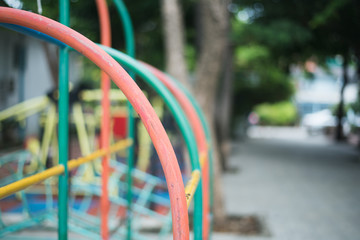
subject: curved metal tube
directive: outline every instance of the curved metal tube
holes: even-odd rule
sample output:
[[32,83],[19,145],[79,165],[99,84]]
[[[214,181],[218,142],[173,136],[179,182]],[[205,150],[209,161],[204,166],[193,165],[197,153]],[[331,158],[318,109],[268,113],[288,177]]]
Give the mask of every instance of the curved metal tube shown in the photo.
[[[192,170],[200,170],[200,163],[199,154],[196,143],[194,134],[190,125],[188,121],[192,120],[187,118],[178,102],[167,88],[163,84],[160,80],[156,77],[145,67],[134,59],[121,52],[114,49],[103,46],[101,46],[104,50],[125,67],[131,70],[139,76],[157,92],[164,100],[166,104],[172,113],[182,133],[189,152]],[[200,228],[194,228],[194,234],[197,236],[196,239],[202,239],[202,203],[203,199],[202,194],[202,185],[200,180],[198,188],[194,197],[194,225],[200,226]]]
[[[202,124],[196,111],[192,104],[188,98],[166,74],[152,66],[145,63],[143,63],[145,67],[147,67],[172,93],[179,102],[190,122],[196,138],[198,149],[200,153],[200,160],[202,177],[203,181],[203,226],[202,231],[203,237],[195,235],[195,239],[203,239],[207,240],[209,236],[209,171],[208,166],[207,155],[208,149],[207,142]],[[194,231],[196,230],[195,228],[200,228],[199,230],[201,231],[201,226],[197,226],[194,224]]]
[[[191,127],[186,121],[181,118],[185,118],[180,106],[166,87],[148,70],[141,64],[134,59],[121,52],[111,48],[105,47],[100,45],[103,49],[113,57],[127,68],[133,71],[141,77],[163,98],[171,111],[181,130],[190,155],[191,164],[193,170],[200,169],[199,158],[199,154],[196,145],[195,137],[192,132]],[[199,184],[199,191],[195,194],[194,201],[195,208],[201,210],[195,210],[200,212],[194,213],[194,223],[198,226],[202,226],[202,213],[201,215],[202,203],[201,184]],[[46,40],[51,37],[44,34],[36,34],[37,37]],[[195,230],[195,235],[199,237],[202,231],[200,227]],[[175,109],[181,109],[179,110],[173,110]]]
[[[213,156],[213,150],[210,131],[206,120],[203,112],[195,99],[185,87],[178,81],[172,77],[173,76],[168,75],[169,79],[176,84],[179,89],[186,94],[188,98],[191,102],[197,112],[198,115],[202,123],[203,128],[205,133],[208,145],[208,149],[209,171],[209,182],[210,194],[209,192],[210,198],[210,215],[211,213],[210,220],[210,227],[212,227],[212,215],[214,200],[213,202],[214,194],[214,186],[213,181],[214,181]],[[212,230],[210,228],[210,236],[211,234]]]
[[[139,64],[136,61],[123,53],[109,48],[103,48],[117,60],[126,67],[139,74],[143,71],[141,65],[135,66]],[[196,111],[200,119],[205,132],[206,138],[209,146],[211,142],[210,134],[203,114],[200,108],[190,93],[180,84],[174,79],[170,76],[168,76],[168,79],[176,84],[178,88],[180,88],[182,92],[184,92],[192,104]],[[58,40],[57,42],[49,36],[38,32],[33,34],[34,30],[29,29],[15,25],[9,26],[11,24],[0,24],[6,27],[12,29],[14,28],[11,26],[16,26],[16,31],[23,33],[31,33],[30,35],[44,40],[53,42],[58,44]],[[208,151],[209,161],[210,175],[213,176],[212,172],[212,150],[210,147]],[[210,208],[212,207],[212,184],[213,180],[210,176]],[[158,81],[156,78],[150,77],[150,81],[146,76],[146,73],[145,76],[142,76],[146,82],[153,81]],[[194,218],[195,216],[194,223],[200,222],[196,218],[196,214],[195,213]],[[65,46],[64,43],[60,42],[59,46]],[[126,64],[131,60],[131,64]],[[195,206],[197,205],[196,202],[196,196],[195,199]],[[171,103],[169,107],[171,109]],[[189,150],[190,154],[191,152],[190,148]],[[186,141],[186,137],[184,136],[184,137]],[[198,225],[202,225],[198,223]],[[193,159],[193,157],[190,158]]]
[[119,66],[117,62],[92,42],[80,34],[71,29],[64,26],[57,22],[30,12],[19,10],[0,7],[0,22],[15,24],[24,26],[47,34],[62,41],[87,57],[91,60],[109,75],[125,94],[136,110],[143,121],[156,148],[165,173],[170,196],[171,206],[173,221],[174,239],[189,239],[188,215],[182,213],[187,212],[186,201],[184,193],[184,188],[179,167],[177,164],[176,157],[165,131],[150,104],[141,91],[126,72]]

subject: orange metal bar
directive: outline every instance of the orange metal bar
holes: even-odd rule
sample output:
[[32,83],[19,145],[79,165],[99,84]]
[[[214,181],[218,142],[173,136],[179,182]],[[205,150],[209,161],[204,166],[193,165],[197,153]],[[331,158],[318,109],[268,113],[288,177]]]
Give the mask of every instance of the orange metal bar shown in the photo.
[[[109,98],[110,84],[110,78],[105,72],[101,72],[101,85],[103,96],[101,103],[102,105],[102,111],[100,139],[102,148],[108,148],[110,141],[110,102]],[[108,217],[110,202],[109,204],[108,193],[109,165],[110,156],[108,154],[103,157],[102,162],[102,193],[100,202],[101,210],[101,231],[102,239],[109,239],[108,224]],[[105,0],[96,0],[97,7],[100,25],[101,40],[101,44],[105,46],[111,47],[111,31],[110,18],[108,9],[107,4]]]
[[189,120],[194,132],[200,154],[200,162],[202,166],[201,173],[202,173],[203,193],[203,239],[207,240],[209,238],[210,224],[210,207],[209,203],[210,199],[209,190],[209,180],[208,151],[206,136],[200,119],[195,109],[187,97],[172,81],[167,75],[149,64],[143,63],[173,94],[180,104]]

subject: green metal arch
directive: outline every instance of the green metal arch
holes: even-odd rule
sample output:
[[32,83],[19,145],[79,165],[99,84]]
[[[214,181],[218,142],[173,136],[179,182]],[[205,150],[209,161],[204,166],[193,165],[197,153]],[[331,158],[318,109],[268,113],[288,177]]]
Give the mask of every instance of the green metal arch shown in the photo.
[[[199,155],[195,139],[195,137],[183,111],[177,101],[166,87],[149,71],[134,59],[119,51],[111,48],[100,45],[107,53],[126,68],[128,68],[139,76],[157,92],[163,99],[165,103],[169,108],[173,115],[183,135],[187,147],[189,152],[191,165],[193,170],[200,169],[199,159]],[[194,197],[194,224],[199,224],[199,226],[202,226],[202,185],[200,181]],[[195,233],[195,239],[202,239],[202,228],[200,228],[200,231]]]

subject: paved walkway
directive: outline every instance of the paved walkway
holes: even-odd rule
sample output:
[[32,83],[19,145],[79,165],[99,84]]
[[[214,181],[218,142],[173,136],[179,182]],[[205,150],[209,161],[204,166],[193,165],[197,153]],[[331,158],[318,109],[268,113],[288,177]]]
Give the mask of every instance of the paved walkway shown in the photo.
[[254,214],[260,217],[266,229],[262,237],[248,237],[225,234],[215,234],[213,239],[218,240],[242,239],[261,240],[360,240],[360,171],[359,154],[353,147],[346,145],[336,145],[321,138],[308,139],[305,134],[302,138],[290,136],[300,130],[293,130],[296,132],[289,132],[289,139],[285,136],[272,139],[265,137],[234,143],[230,165],[238,168],[238,172],[234,174],[226,174],[223,178],[224,193],[226,197],[226,209],[229,214],[249,215]]

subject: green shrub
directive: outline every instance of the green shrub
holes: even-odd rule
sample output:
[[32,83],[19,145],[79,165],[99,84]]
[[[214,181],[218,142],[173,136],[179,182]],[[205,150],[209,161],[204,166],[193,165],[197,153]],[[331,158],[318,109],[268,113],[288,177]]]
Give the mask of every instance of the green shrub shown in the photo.
[[297,117],[297,113],[296,108],[292,102],[288,101],[282,101],[284,102],[273,103],[275,104],[270,104],[266,103],[255,106],[254,110],[257,114],[259,116],[259,120],[261,125],[273,125],[280,126],[291,125],[295,124]]

